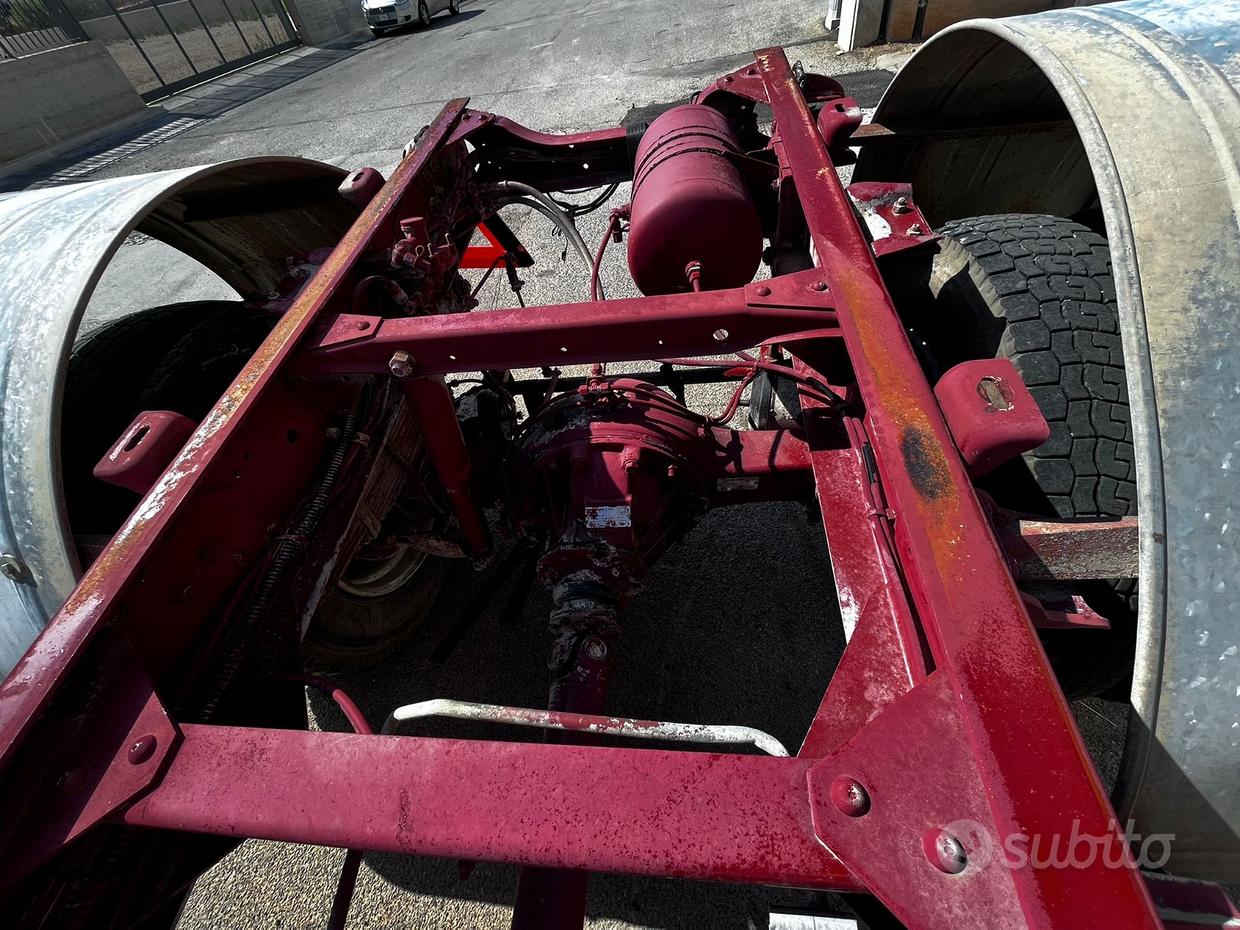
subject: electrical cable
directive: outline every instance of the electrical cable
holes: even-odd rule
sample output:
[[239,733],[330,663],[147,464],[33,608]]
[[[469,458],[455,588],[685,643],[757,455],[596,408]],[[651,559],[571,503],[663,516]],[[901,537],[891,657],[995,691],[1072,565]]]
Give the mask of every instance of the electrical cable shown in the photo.
[[[843,404],[843,400],[826,385],[817,380],[801,374],[790,368],[764,361],[755,360],[738,362],[726,375],[743,370],[754,376],[761,370],[796,382],[807,395],[833,409],[839,409]],[[689,367],[713,367],[720,364],[719,360],[713,360],[690,358],[655,359],[660,364],[679,365]]]
[[511,181],[501,181],[492,186],[497,195],[489,198],[496,206],[514,203],[522,203],[544,214],[558,226],[581,257],[587,268],[592,268],[593,258],[571,217],[545,193],[523,182]]
[[[611,184],[604,188],[601,194],[593,200],[585,204],[577,204],[569,203],[551,198],[555,203],[565,210],[568,215],[575,218],[586,215],[595,211],[605,205],[615,193],[619,186],[618,184]],[[562,192],[570,194],[583,193],[593,189],[588,188]]]

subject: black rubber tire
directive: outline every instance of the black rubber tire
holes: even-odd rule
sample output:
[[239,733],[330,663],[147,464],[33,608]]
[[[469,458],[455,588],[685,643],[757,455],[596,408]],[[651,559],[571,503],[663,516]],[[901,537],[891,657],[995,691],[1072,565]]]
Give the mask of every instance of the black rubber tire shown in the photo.
[[449,0],[448,9],[448,13],[452,16],[458,15],[460,11],[460,5],[459,0]]
[[103,483],[94,478],[91,470],[143,408],[139,401],[152,366],[198,321],[240,304],[227,301],[201,301],[160,306],[107,322],[78,339],[70,357],[62,404],[61,449],[62,478],[71,530],[78,535],[111,535],[137,502],[131,491]]
[[[96,480],[90,470],[142,408],[139,400],[152,368],[185,334],[201,321],[241,306],[232,301],[200,301],[159,306],[113,320],[83,334],[76,342],[69,361],[62,406],[61,466],[70,526],[76,534],[111,535],[137,502],[134,493]],[[34,875],[0,913],[0,925],[46,928],[172,927],[189,888],[185,880],[210,865],[235,845],[235,841],[210,837],[161,836],[131,828],[103,825]]]
[[[353,668],[375,663],[400,646],[432,613],[446,576],[447,560],[429,557],[420,571],[398,590],[380,597],[358,597],[336,589],[325,594],[303,640],[303,652],[311,664],[318,669]],[[216,314],[183,334],[150,377],[140,399],[140,409],[167,409],[200,420],[234,379],[276,322],[276,317],[242,307]]]
[[403,646],[433,613],[451,568],[450,560],[430,556],[418,572],[401,589],[382,597],[362,598],[338,589],[326,593],[302,641],[302,651],[308,667],[321,670],[341,670],[363,668],[378,663]]
[[[1114,518],[1136,514],[1135,462],[1118,317],[1108,244],[1102,236],[1071,220],[1045,215],[1014,214],[953,220],[938,230],[944,237],[929,276],[934,311],[926,328],[937,361],[943,369],[968,358],[1005,357],[1013,361],[1050,425],[1048,442],[989,475],[978,484],[1004,506],[1060,518]],[[1135,581],[1121,580],[1082,585],[1080,593],[1112,622],[1112,631],[1045,631],[1042,639],[1066,693],[1074,697],[1122,689],[1131,674],[1135,645]]]
[[158,409],[175,411],[197,421],[202,419],[225,391],[278,321],[275,315],[252,309],[238,303],[223,308],[184,331],[181,336],[168,350],[150,374],[138,399],[140,410]]
[[386,30],[378,28],[372,27],[368,27],[373,37],[378,38],[385,34]]
[[418,22],[419,28],[425,28],[429,27],[431,20],[431,15],[427,6],[424,0],[419,0],[418,9]]

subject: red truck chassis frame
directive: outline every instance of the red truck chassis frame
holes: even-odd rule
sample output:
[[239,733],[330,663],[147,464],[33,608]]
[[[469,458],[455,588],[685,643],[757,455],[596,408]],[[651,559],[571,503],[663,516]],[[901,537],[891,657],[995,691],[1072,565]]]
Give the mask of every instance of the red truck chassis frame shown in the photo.
[[[466,139],[481,147],[497,137],[547,153],[538,182],[552,189],[572,160],[593,162],[590,179],[621,180],[624,129],[545,137],[454,100],[445,107],[359,218],[0,690],[1,881],[9,888],[89,831],[129,827],[583,870],[755,883],[873,894],[909,927],[1153,928],[1162,925],[1048,662],[1005,553],[953,442],[796,75],[781,50],[769,49],[706,91],[770,104],[780,184],[800,201],[818,266],[734,290],[400,319],[359,314],[348,301],[361,259],[390,241],[401,218],[426,213],[425,173],[433,157]],[[468,464],[443,373],[707,355],[771,342],[790,350],[799,376],[824,384],[823,357],[843,350],[855,376],[847,416],[824,417],[824,397],[806,396],[804,432],[780,431],[781,450],[743,434],[719,473],[789,472],[816,486],[840,601],[856,627],[797,756],[789,757],[321,732],[179,719],[179,683],[195,679],[194,646],[225,635],[214,625],[320,460],[325,419],[313,398],[405,364],[399,384],[421,423],[427,453],[454,508],[465,549],[485,550],[488,531],[468,493]],[[1009,837],[1091,837],[1106,853],[1071,867],[1014,866],[999,855],[986,857],[960,824],[970,824],[998,848]]]

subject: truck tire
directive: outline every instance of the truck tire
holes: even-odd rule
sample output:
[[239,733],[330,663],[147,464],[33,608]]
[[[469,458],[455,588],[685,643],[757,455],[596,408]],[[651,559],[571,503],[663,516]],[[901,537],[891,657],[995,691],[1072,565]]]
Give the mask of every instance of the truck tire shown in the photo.
[[449,560],[426,555],[417,569],[388,593],[367,595],[343,583],[335,589],[326,593],[303,639],[302,650],[308,666],[329,671],[361,668],[378,663],[399,649],[432,616],[451,566]]
[[279,317],[237,303],[224,307],[183,330],[148,375],[138,399],[138,411],[160,409],[179,413],[200,422],[225,391],[275,325]]
[[[432,614],[447,574],[448,560],[428,555],[388,566],[359,564],[358,559],[346,571],[338,588],[325,593],[303,640],[303,653],[311,665],[322,670],[359,667],[379,661],[397,648]],[[276,317],[238,305],[216,314],[183,333],[150,376],[140,398],[140,409],[167,409],[201,420],[243,367],[276,322]]]
[[[1058,518],[1117,518],[1136,514],[1135,459],[1109,249],[1104,237],[1073,221],[1048,215],[1014,214],[954,220],[937,231],[944,237],[930,271],[930,312],[919,327],[942,369],[970,358],[1005,357],[1012,361],[1041,408],[1052,432],[1047,442],[978,482],[1003,507]],[[1135,647],[1136,582],[1130,578],[1079,584],[1077,592],[1113,623],[1110,631],[1043,631],[1042,640],[1066,694],[1074,696],[1120,692],[1130,679]]]
[[74,535],[111,535],[134,506],[133,492],[98,481],[92,475],[93,468],[142,408],[138,403],[151,369],[194,323],[238,304],[227,301],[199,301],[160,306],[109,321],[79,337],[72,350],[65,383],[61,420],[61,469],[67,510]]

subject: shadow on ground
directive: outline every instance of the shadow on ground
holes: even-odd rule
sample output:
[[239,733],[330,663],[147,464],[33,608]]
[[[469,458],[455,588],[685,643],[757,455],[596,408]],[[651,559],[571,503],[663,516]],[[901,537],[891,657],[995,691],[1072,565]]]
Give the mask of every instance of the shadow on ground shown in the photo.
[[384,35],[394,35],[415,32],[431,32],[452,25],[456,25],[469,20],[483,13],[485,8],[474,8],[464,10],[452,16],[441,14],[435,15],[428,26],[422,28],[417,24],[416,20],[410,23],[395,27],[387,31]]
[[[761,504],[710,512],[695,530],[653,567],[645,589],[622,615],[624,627],[608,708],[612,714],[645,718],[754,726],[772,733],[795,753],[844,646],[824,539],[816,518],[798,504]],[[417,634],[415,640],[379,667],[337,676],[376,727],[399,704],[441,697],[541,708],[546,703],[549,597],[540,590],[522,600],[516,580],[462,571],[440,615]],[[590,914],[644,925],[733,928],[765,927],[771,902],[798,903],[803,896],[783,890],[600,874],[591,880]],[[451,861],[373,854],[366,861],[384,880],[422,895],[511,904],[516,893],[516,868],[482,864],[471,870]],[[452,721],[422,721],[408,733],[475,739],[538,740],[539,731]],[[320,727],[345,730],[345,722],[333,705],[312,694],[310,703]],[[495,594],[473,617],[465,616],[480,589]],[[448,656],[440,646],[460,639]],[[684,748],[643,742],[645,747]],[[458,625],[472,619],[462,634]]]

